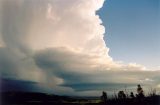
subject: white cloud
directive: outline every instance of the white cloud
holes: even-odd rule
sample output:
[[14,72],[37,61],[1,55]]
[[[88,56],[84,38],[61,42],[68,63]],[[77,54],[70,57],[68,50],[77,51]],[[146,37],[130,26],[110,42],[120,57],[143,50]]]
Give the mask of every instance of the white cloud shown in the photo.
[[[67,91],[72,92],[75,87],[71,86],[77,83],[82,84],[86,83],[91,84],[96,84],[100,83],[101,85],[106,84],[111,82],[116,83],[128,83],[135,84],[141,80],[145,80],[146,78],[150,78],[154,80],[157,76],[156,71],[152,71],[153,75],[151,75],[149,71],[141,71],[147,69],[143,66],[135,63],[125,64],[121,62],[113,61],[108,53],[109,49],[103,39],[105,31],[104,27],[101,20],[97,14],[96,16],[96,11],[102,7],[104,0],[47,0],[43,1],[39,0],[15,0],[11,1],[1,0],[0,8],[2,8],[0,19],[1,23],[0,46],[0,71],[3,78],[13,78],[31,81],[40,82],[54,88],[58,91],[62,93]],[[63,84],[67,85],[72,87],[60,87],[58,86]],[[139,73],[146,73],[144,75]],[[148,79],[146,82],[150,82]],[[54,82],[56,84],[51,84]],[[84,92],[85,94],[88,92]]]

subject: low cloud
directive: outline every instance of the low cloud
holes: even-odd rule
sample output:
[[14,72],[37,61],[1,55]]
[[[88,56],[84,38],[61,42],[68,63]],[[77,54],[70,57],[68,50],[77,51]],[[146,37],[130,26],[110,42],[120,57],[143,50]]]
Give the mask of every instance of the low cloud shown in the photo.
[[[159,77],[159,71],[150,71],[140,70],[141,67],[136,67],[131,64],[124,67],[124,66],[117,68],[114,67],[108,70],[107,71],[107,66],[106,64],[103,68],[101,64],[97,62],[99,58],[100,57],[91,56],[78,53],[70,51],[70,50],[63,48],[53,48],[51,49],[47,49],[40,51],[36,54],[34,58],[38,67],[39,67],[46,71],[50,74],[56,75],[58,77],[63,79],[63,82],[59,85],[62,86],[69,87],[73,89],[78,91],[95,90],[112,90],[120,88],[118,89],[123,89],[125,86],[132,87],[136,86],[136,84],[143,84],[147,86],[156,85],[159,81],[159,79],[154,79]],[[104,69],[102,71],[101,67],[102,68]]]

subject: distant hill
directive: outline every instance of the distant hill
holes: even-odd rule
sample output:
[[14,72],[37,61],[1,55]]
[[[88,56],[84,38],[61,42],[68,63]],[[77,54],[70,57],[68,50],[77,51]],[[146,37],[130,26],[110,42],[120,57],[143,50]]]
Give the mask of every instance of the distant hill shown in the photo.
[[61,100],[65,100],[69,101],[70,99],[70,98],[66,96],[60,96],[51,94],[53,95],[51,95],[43,93],[29,92],[3,92],[1,93],[2,99],[2,103],[7,105],[14,104],[19,105],[34,104],[49,103],[49,102],[52,103],[58,103],[63,101]]

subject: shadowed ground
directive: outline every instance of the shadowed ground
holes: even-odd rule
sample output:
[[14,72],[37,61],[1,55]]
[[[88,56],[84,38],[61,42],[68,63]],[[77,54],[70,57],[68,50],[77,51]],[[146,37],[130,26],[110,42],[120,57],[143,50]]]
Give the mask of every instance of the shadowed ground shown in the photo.
[[157,95],[153,96],[146,97],[143,99],[142,100],[126,98],[127,99],[113,99],[107,100],[107,103],[103,103],[100,99],[99,97],[72,97],[66,96],[50,95],[42,93],[36,93],[18,92],[3,92],[5,93],[1,93],[2,99],[1,99],[2,101],[1,105],[160,105],[160,96]]

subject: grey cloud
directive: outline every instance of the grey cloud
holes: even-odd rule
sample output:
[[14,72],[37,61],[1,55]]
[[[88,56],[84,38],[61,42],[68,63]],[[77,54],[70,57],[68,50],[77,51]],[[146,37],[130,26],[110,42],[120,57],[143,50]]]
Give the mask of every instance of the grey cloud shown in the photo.
[[77,91],[91,91],[96,90],[96,91],[100,90],[100,91],[104,90],[112,92],[115,90],[117,91],[118,90],[124,90],[126,86],[129,87],[134,87],[138,84],[123,83],[78,83],[80,84],[76,83],[78,84],[74,83],[76,84],[64,84],[61,86],[71,87]]
[[9,91],[22,91],[27,92],[25,91],[30,92],[41,92],[54,93],[54,90],[53,89],[49,87],[44,84],[30,81],[25,80],[11,79],[1,79],[1,85],[0,92]]
[[16,65],[16,61],[17,61],[15,56],[13,56],[13,54],[6,49],[4,48],[0,48],[0,68],[2,78],[3,76],[7,77],[13,75],[17,76],[15,75],[17,75],[15,70],[17,70],[18,69]]
[[23,51],[24,53],[28,52],[28,48],[25,44],[25,40],[22,39],[25,39],[28,33],[31,20],[30,19],[32,13],[32,9],[29,9],[29,4],[25,1],[23,1],[27,3],[21,3],[20,0],[16,1],[16,0],[11,1],[9,0],[2,0],[1,8],[2,12],[1,11],[2,16],[0,17],[1,23],[1,32],[3,41],[7,47],[14,49],[17,49]]
[[[34,56],[37,65],[50,73],[52,73],[58,77],[62,78],[64,80],[61,86],[65,86],[70,87],[76,90],[89,90],[103,89],[103,88],[107,89],[113,86],[113,88],[124,87],[125,85],[132,86],[136,86],[136,84],[153,85],[157,84],[159,80],[154,78],[156,78],[159,76],[159,71],[152,71],[132,70],[105,70],[101,71],[100,68],[90,68],[89,64],[94,64],[90,61],[92,58],[87,59],[86,54],[85,56],[77,54],[64,48],[53,48],[51,49],[47,49],[36,53],[35,58]],[[77,65],[82,66],[86,64],[89,65],[82,69],[80,67],[78,68],[74,68],[74,65]],[[85,60],[82,58],[86,57]],[[153,80],[154,81],[149,81],[149,80]]]

